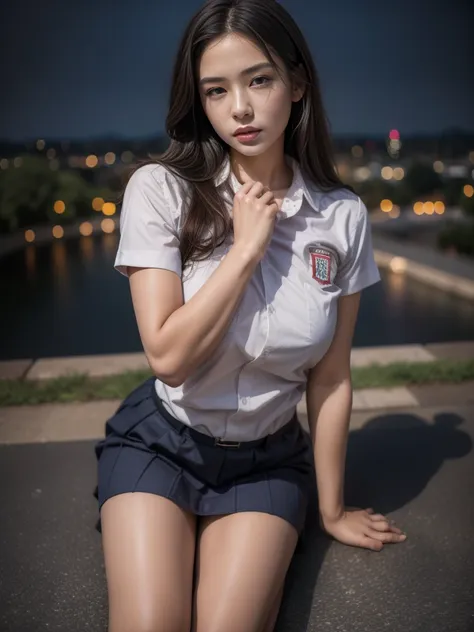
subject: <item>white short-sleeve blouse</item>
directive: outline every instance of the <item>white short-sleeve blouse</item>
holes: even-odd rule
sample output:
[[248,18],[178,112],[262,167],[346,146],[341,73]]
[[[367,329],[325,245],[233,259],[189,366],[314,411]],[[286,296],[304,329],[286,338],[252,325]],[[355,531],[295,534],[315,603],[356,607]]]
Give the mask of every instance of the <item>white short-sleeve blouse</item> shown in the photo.
[[[282,204],[271,242],[249,282],[226,336],[210,358],[181,386],[173,389],[157,379],[155,385],[158,394],[171,414],[197,430],[230,441],[253,440],[274,432],[290,420],[305,389],[308,372],[326,353],[334,336],[339,296],[358,292],[381,279],[374,260],[367,209],[358,196],[345,189],[324,193],[304,177],[296,161],[288,159],[293,170],[293,181]],[[179,250],[179,234],[187,202],[185,185],[161,165],[145,165],[136,171],[126,187],[120,219],[121,236],[115,263],[115,268],[125,275],[127,266],[164,268],[181,276],[185,302],[198,291],[225,256],[230,244],[223,246],[206,261],[194,263],[183,272]],[[215,184],[220,188],[229,175],[230,167],[227,161]],[[240,186],[234,175],[230,173],[232,187],[235,192]]]

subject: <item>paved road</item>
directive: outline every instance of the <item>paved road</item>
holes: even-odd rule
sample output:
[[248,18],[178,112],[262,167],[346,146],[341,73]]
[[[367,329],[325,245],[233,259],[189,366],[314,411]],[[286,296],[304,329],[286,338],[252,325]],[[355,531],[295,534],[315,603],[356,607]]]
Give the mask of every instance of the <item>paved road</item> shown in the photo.
[[[302,544],[295,555],[276,632],[472,632],[474,628],[474,453],[474,406],[445,406],[396,412],[355,413],[350,437],[346,485],[348,503],[374,507],[396,519],[408,534],[408,541],[376,553],[344,546],[321,535],[311,518]],[[0,446],[0,498],[1,516],[0,539],[0,628],[1,632],[103,632],[106,628],[106,597],[100,538],[94,527],[97,510],[91,492],[95,482],[95,465],[91,440]]]

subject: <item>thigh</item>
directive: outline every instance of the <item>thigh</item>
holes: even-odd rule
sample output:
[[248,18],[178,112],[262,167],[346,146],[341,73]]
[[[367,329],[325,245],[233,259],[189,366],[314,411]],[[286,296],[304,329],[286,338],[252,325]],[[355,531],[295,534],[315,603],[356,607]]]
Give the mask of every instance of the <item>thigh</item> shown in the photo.
[[153,632],[188,632],[190,626],[195,542],[195,518],[167,499],[154,494],[137,492],[117,495],[106,501],[101,509],[102,536],[109,600],[109,632],[153,630]]
[[193,632],[263,632],[279,600],[280,594],[289,565],[295,549],[298,537],[296,529],[282,518],[259,512],[246,512],[204,519],[197,538],[196,586],[194,600]]

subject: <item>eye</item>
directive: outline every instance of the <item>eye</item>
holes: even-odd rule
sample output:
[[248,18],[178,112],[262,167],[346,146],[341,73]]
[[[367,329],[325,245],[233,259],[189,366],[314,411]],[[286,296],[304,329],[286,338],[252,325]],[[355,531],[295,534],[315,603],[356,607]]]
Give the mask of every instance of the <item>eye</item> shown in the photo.
[[[214,96],[218,96],[224,92],[223,88],[219,87],[215,87],[217,88],[212,88],[206,91],[205,94],[206,96],[210,96],[210,97]],[[223,92],[218,92],[218,91],[222,91]]]
[[253,79],[252,82],[256,87],[264,86],[270,83],[273,80],[269,77],[265,76],[258,76]]

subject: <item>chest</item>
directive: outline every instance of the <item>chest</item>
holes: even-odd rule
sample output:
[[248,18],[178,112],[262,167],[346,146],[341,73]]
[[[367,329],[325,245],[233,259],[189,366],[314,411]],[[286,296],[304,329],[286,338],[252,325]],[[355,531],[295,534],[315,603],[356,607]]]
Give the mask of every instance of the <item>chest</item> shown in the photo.
[[[340,249],[329,231],[315,231],[301,217],[299,221],[283,222],[277,225],[272,239],[263,258],[257,267],[245,290],[228,331],[225,342],[238,348],[251,361],[264,357],[268,363],[273,358],[280,362],[296,357],[302,366],[312,366],[325,354],[333,338],[337,317],[337,301],[340,291],[336,283],[337,272],[341,257]],[[202,286],[216,268],[228,250],[228,246],[214,252],[213,256],[207,261],[195,263],[183,274],[183,291],[185,301],[189,300]]]

